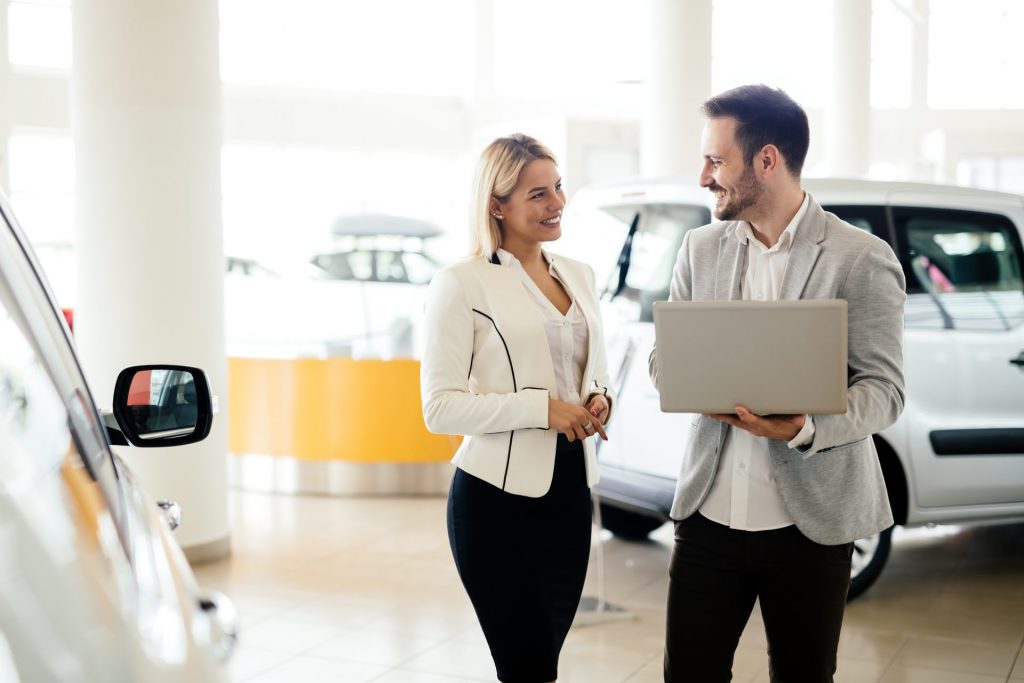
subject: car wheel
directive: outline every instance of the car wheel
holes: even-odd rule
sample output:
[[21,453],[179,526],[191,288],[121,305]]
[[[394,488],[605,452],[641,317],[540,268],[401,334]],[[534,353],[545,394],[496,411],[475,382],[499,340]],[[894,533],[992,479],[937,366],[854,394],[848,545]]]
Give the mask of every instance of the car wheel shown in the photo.
[[646,540],[649,534],[664,524],[664,519],[641,513],[629,511],[602,503],[600,509],[602,527],[618,537],[627,540],[639,541]]
[[865,592],[879,577],[888,559],[891,547],[892,526],[878,534],[855,541],[852,555],[851,574],[851,581],[848,593],[848,600],[852,600]]

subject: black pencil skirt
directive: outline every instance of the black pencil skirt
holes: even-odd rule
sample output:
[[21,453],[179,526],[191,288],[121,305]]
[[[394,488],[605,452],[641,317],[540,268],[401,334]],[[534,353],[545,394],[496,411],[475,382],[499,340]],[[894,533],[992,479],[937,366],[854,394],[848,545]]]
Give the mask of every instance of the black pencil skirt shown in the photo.
[[557,679],[558,656],[580,601],[588,563],[591,534],[592,505],[586,477],[582,442],[570,443],[559,434],[552,485],[546,496],[535,498],[509,494],[457,468],[448,497],[447,517],[449,538],[457,569],[475,610],[495,663],[498,679],[505,683],[544,683]]

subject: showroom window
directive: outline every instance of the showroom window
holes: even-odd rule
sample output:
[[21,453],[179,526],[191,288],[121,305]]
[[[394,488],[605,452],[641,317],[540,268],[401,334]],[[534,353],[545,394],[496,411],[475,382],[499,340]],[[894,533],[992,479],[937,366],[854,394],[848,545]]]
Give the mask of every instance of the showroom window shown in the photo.
[[8,11],[8,57],[12,64],[21,66],[54,69],[71,69],[71,23],[70,0],[11,0]]
[[[649,35],[649,4],[614,0],[565,0],[555,3],[539,0],[494,0],[493,85],[496,93],[503,96],[536,99],[547,97],[563,99],[584,98],[589,100],[613,97],[646,78],[648,44],[636,37]],[[523,48],[543,44],[543,49]],[[625,96],[637,96],[630,91]]]
[[906,108],[911,105],[913,56],[913,34],[914,22],[923,18],[915,18],[911,3],[898,0],[873,0],[872,7],[871,42],[870,101],[874,109]]
[[10,139],[9,146],[10,200],[22,227],[33,246],[61,305],[67,307],[74,306],[76,267],[74,252],[74,213],[75,193],[74,146],[70,135],[54,135],[17,132]]
[[992,109],[1024,107],[1024,44],[1020,39],[1024,32],[1024,4],[1016,0],[974,0],[970,3],[959,0],[930,0],[929,39],[929,73],[928,82],[929,106],[936,109]]
[[472,85],[474,12],[472,0],[378,0],[362,3],[321,0],[221,0],[220,7],[221,76],[225,82],[272,86],[301,87],[358,92],[445,95],[464,95]]
[[996,190],[1020,194],[1024,194],[1024,157],[1015,156],[1013,157],[980,157],[963,159],[957,163],[956,178],[957,184],[979,188]]
[[[832,3],[818,0],[784,0],[754,3],[743,0],[715,0],[712,28],[712,92],[716,93],[745,84],[766,83],[783,89],[794,99],[806,108],[822,108],[828,104],[829,88],[824,86],[832,81],[831,61],[832,45]],[[750,49],[763,43],[766,37],[765,26],[773,26],[770,33],[771,49]],[[808,31],[807,26],[829,27],[825,30]],[[809,59],[808,55],[826,55],[824,59]],[[780,16],[794,17],[793,21],[779,21]]]
[[[458,156],[405,152],[370,152],[355,150],[226,144],[222,154],[223,217],[225,251],[230,255],[273,256],[297,262],[303,261],[332,242],[331,227],[338,215],[380,212],[432,221],[448,233],[453,257],[466,253],[470,165]],[[440,245],[445,238],[435,240]]]

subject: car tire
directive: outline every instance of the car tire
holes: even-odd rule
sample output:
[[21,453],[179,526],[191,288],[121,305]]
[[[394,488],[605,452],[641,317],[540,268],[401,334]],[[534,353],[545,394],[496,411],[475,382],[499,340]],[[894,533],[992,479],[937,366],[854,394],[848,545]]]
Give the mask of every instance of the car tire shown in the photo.
[[600,508],[602,527],[621,539],[633,541],[645,541],[649,534],[663,525],[664,519],[646,514],[630,511],[603,503],[601,503]]
[[853,551],[851,570],[851,580],[847,599],[852,600],[864,593],[879,577],[888,559],[891,549],[892,526],[878,534],[855,541]]

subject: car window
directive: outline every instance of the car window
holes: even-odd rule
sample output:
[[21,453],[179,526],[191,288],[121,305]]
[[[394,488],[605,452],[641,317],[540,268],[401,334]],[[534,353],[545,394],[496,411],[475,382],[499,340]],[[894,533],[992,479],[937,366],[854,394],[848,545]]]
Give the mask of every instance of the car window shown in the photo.
[[[1017,227],[1005,216],[983,212],[898,207],[893,209],[894,224],[900,240],[900,256],[908,273],[907,293],[928,295],[945,328],[1004,329],[1024,323],[1024,280],[1021,275],[1024,256]],[[908,327],[923,322],[910,315],[917,309],[908,303]],[[923,316],[925,311],[917,311],[916,315]]]
[[860,229],[888,240],[890,236],[890,232],[887,226],[887,220],[884,207],[880,206],[860,205],[824,205],[823,208],[827,211],[833,213],[841,219]]
[[[124,539],[124,506],[117,481],[117,473],[106,440],[105,431],[67,336],[67,329],[55,302],[28,251],[23,248],[12,227],[0,219],[0,287],[3,291],[5,312],[9,319],[17,322],[20,332],[43,368],[61,401],[79,453],[90,474],[98,484]],[[14,225],[4,207],[0,206],[0,217]]]
[[397,282],[404,283],[409,281],[399,252],[391,251],[378,251],[376,254],[376,270],[377,280],[383,282]]
[[8,288],[0,282],[0,432],[5,440],[12,440],[14,444],[6,443],[5,450],[13,447],[24,453],[32,454],[35,466],[41,471],[56,470],[72,446],[72,439],[69,424],[70,418],[61,398],[32,342],[24,319]]
[[702,207],[677,205],[650,205],[643,208],[639,227],[633,239],[629,265],[622,294],[638,302],[641,306],[640,319],[646,321],[653,320],[653,301],[667,299],[676,258],[684,236],[688,230],[710,222],[710,215],[707,209]]
[[373,271],[372,254],[364,251],[355,252],[338,252],[318,255],[314,260],[315,264],[331,275],[333,279],[348,280],[373,280]]
[[1020,241],[1012,221],[998,215],[973,212],[938,210],[918,211],[907,209],[900,209],[894,212],[896,223],[904,239],[905,256],[911,264],[915,279],[907,285],[910,292],[933,291],[939,293],[992,291],[1023,291]]
[[[35,538],[13,539],[18,553],[30,548],[50,554],[58,562],[72,567],[77,542],[99,550],[108,563],[114,587],[123,599],[130,598],[134,590],[127,550],[130,546],[124,517],[119,520],[111,504],[123,502],[117,495],[111,496],[83,455],[93,448],[94,437],[76,427],[77,402],[89,399],[80,393],[65,401],[34,338],[30,323],[7,281],[0,280],[0,457],[0,497],[11,497]],[[7,557],[11,566],[6,566],[9,589],[31,593],[38,584],[18,574],[48,565],[37,557]]]
[[409,282],[415,284],[425,284],[429,282],[438,269],[438,265],[423,254],[416,252],[405,252],[402,256],[406,274]]

